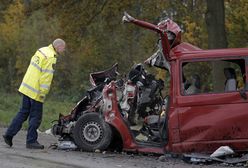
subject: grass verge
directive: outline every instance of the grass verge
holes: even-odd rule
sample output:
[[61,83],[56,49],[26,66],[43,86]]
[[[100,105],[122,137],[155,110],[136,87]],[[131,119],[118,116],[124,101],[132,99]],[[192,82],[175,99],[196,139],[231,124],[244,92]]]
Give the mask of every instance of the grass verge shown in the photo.
[[[51,122],[58,119],[59,113],[66,114],[64,115],[69,114],[75,104],[76,103],[69,102],[68,100],[66,101],[60,101],[55,98],[51,97],[49,97],[46,101],[43,106],[43,116],[41,125],[39,129],[43,131],[51,127],[52,126]],[[21,104],[22,98],[22,96],[18,94],[0,93],[1,94],[0,99],[0,125],[3,126],[8,126],[19,110]],[[27,129],[28,125],[27,120],[23,125],[23,129]]]

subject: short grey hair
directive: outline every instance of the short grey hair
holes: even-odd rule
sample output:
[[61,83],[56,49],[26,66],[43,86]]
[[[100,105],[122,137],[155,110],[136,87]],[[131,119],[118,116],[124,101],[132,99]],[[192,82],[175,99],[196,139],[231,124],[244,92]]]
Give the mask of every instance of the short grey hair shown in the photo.
[[52,44],[53,44],[54,48],[58,48],[56,47],[63,45],[64,47],[66,43],[65,42],[65,41],[59,38],[58,38],[54,40]]

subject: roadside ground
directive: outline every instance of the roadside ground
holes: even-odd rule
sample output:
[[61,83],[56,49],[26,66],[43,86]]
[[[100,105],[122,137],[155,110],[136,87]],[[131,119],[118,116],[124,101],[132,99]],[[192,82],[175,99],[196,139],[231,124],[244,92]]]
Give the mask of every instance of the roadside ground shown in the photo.
[[[14,145],[10,149],[4,142],[1,135],[0,142],[0,167],[7,168],[69,168],[67,167],[74,168],[164,168],[195,168],[226,167],[220,164],[204,165],[194,165],[186,163],[181,160],[177,158],[165,157],[165,160],[163,162],[159,160],[159,156],[147,155],[136,154],[116,153],[105,152],[101,153],[94,153],[75,151],[60,150],[47,148],[52,144],[57,142],[57,138],[50,135],[46,135],[45,133],[39,133],[39,142],[45,145],[45,150],[36,150],[26,149],[25,147],[26,131],[21,130],[13,140]],[[6,128],[0,128],[0,134],[2,135]]]

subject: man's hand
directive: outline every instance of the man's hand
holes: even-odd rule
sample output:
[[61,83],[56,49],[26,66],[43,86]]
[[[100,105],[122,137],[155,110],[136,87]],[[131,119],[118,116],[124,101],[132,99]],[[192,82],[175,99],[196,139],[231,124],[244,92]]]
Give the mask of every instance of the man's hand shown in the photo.
[[43,94],[42,94],[38,97],[42,100],[44,100],[45,99],[45,95]]

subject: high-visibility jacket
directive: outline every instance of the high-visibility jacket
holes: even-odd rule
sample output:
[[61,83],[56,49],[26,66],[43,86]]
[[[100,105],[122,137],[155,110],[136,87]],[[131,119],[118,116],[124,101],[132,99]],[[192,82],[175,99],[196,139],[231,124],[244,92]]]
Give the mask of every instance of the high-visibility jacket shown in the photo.
[[38,49],[32,58],[29,66],[24,77],[19,89],[19,92],[35,100],[43,103],[45,99],[45,96],[48,94],[53,77],[54,72],[53,65],[56,64],[56,56],[57,54],[51,43],[49,46]]

